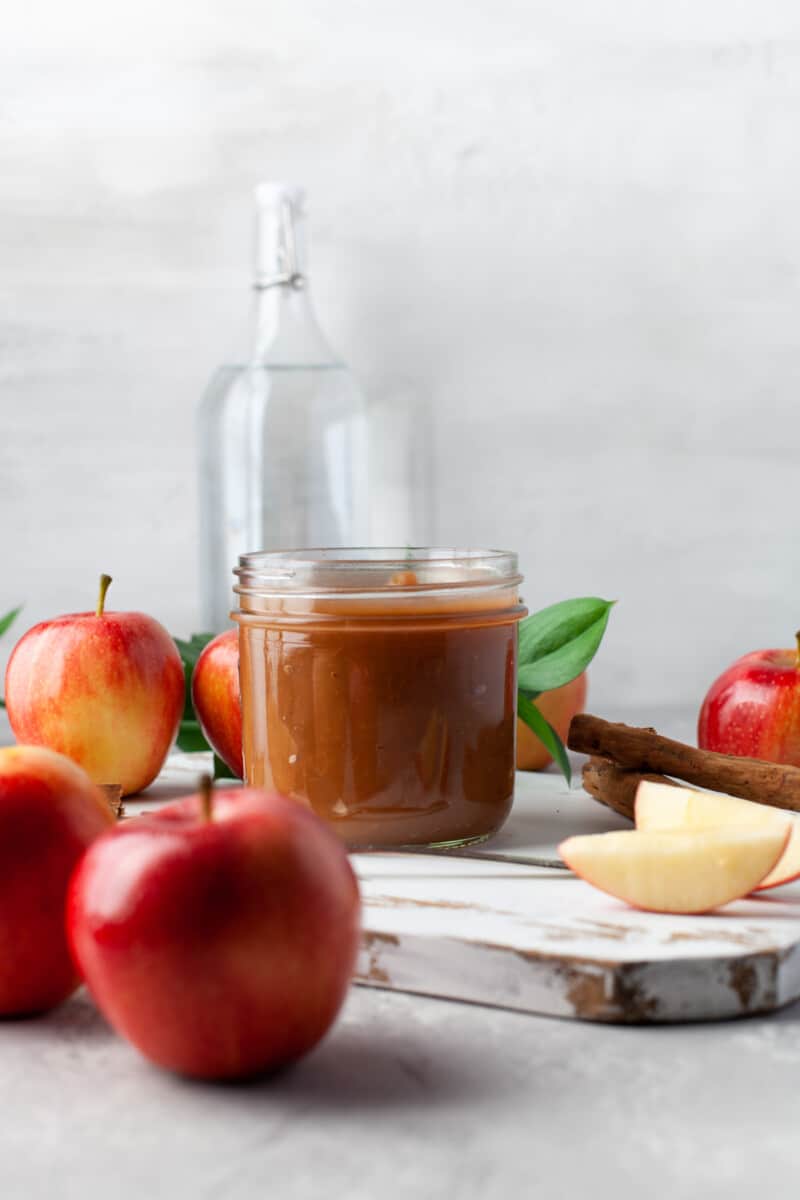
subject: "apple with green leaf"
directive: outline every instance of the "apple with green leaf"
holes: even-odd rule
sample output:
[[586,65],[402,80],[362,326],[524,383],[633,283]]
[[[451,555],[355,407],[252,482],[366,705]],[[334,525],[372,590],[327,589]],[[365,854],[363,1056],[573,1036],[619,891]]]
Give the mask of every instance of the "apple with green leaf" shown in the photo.
[[[584,711],[588,688],[587,674],[583,671],[580,675],[557,688],[544,692],[531,702],[549,724],[562,742],[566,741],[568,731],[573,716]],[[552,754],[529,725],[520,717],[517,728],[517,767],[521,770],[539,771],[553,760]]]
[[105,610],[105,597],[111,578],[103,575],[96,611],[67,615],[39,623],[22,636],[12,652],[5,676],[5,700],[13,733],[19,742],[45,746],[64,754],[84,768],[96,783],[120,784],[124,796],[142,790],[156,777],[174,740],[184,703],[184,675],[178,650],[166,630],[154,618],[139,612],[112,612]]
[[520,623],[518,673],[518,739],[517,762],[520,769],[540,769],[554,758],[568,782],[571,777],[570,765],[563,742],[572,717],[584,708],[586,693],[586,668],[596,654],[605,632],[613,603],[596,597],[583,597],[557,603],[530,615]]

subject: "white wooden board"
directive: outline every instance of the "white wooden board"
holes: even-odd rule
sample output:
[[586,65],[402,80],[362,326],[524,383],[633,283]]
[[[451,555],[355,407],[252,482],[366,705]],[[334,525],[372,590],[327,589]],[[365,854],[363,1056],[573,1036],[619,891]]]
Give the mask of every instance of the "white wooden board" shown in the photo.
[[[474,859],[393,854],[353,855],[364,902],[363,939],[356,980],[367,985],[512,1008],[546,1015],[609,1022],[663,1022],[725,1018],[776,1009],[800,996],[800,883],[733,904],[711,916],[679,917],[641,913],[600,893],[566,872]],[[474,852],[554,857],[557,842],[570,834],[623,827],[625,823],[577,790],[569,791],[557,775],[519,774],[514,810],[503,832]],[[157,802],[194,787],[200,756],[176,756],[152,793]],[[126,804],[128,813],[150,805],[153,800]]]

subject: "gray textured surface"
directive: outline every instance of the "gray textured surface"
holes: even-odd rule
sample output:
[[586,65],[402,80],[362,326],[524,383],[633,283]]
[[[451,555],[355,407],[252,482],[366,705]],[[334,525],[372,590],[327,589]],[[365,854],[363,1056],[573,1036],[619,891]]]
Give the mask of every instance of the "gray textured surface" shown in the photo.
[[590,591],[622,599],[592,678],[596,703],[698,702],[711,679],[730,657],[762,644],[789,644],[798,621],[795,553],[800,343],[797,337],[800,13],[791,0],[712,0],[674,5],[613,0],[365,3],[361,0],[176,0],[121,6],[78,0],[68,5],[6,4],[0,48],[0,517],[4,559],[0,607],[25,599],[30,620],[89,605],[100,569],[116,575],[112,606],[149,608],[179,634],[196,621],[193,404],[247,315],[251,185],[261,176],[300,178],[309,188],[314,286],[324,326],[376,398],[385,397],[399,377],[410,379],[434,411],[439,537],[518,548],[533,604]]
[[[357,987],[332,1033],[309,1058],[279,1076],[246,1086],[211,1086],[185,1082],[153,1068],[110,1032],[83,992],[46,1018],[0,1024],[0,1195],[3,1200],[189,1200],[506,1200],[536,1195],[544,1200],[607,1200],[746,1200],[754,1194],[782,1199],[796,1194],[800,1108],[800,1003],[773,1015],[710,1025],[619,1028],[550,1019]],[[691,737],[691,722],[682,714],[661,712],[658,724],[674,736]],[[8,738],[0,718],[0,743]]]
[[787,1197],[796,1193],[800,1010],[714,1026],[618,1029],[544,1019],[358,988],[334,1032],[308,1059],[278,1077],[242,1088],[189,1084],[153,1069],[110,1033],[82,995],[43,1020],[0,1025],[0,1093],[5,1098],[0,1143],[0,1190],[5,1200],[183,1199],[368,1200],[490,1200],[529,1196],[570,1200],[582,1196],[669,1200],[741,1200],[753,1194]]

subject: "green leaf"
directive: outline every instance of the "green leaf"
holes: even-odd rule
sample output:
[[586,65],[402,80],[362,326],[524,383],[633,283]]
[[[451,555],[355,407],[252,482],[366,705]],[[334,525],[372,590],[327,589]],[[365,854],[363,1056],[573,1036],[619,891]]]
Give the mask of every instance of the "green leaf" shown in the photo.
[[[6,632],[13,623],[21,611],[22,607],[21,605],[7,613],[2,617],[0,617],[0,636]],[[6,705],[4,700],[0,697],[0,709],[5,709]]]
[[544,717],[536,706],[523,693],[518,693],[518,715],[529,727],[543,744],[548,752],[560,768],[568,784],[571,783],[571,769],[566,750],[558,734]]
[[189,639],[173,638],[184,662],[194,666],[202,651],[209,642],[213,640],[216,634],[207,632],[192,634]]
[[239,778],[221,758],[215,752],[214,757],[214,779],[237,779]]
[[19,606],[0,617],[0,636],[6,632],[13,623],[21,611],[23,606]]
[[596,597],[582,597],[557,603],[530,615],[519,624],[519,659],[521,665],[541,659],[559,648],[601,619],[608,613],[614,602],[609,602]]
[[[189,639],[173,638],[179,652],[184,669],[185,683],[185,700],[183,717],[185,721],[197,721],[191,698],[191,681],[194,668],[203,649],[216,635],[212,633],[194,633]],[[180,737],[178,743],[181,749],[186,749],[180,742]],[[206,743],[201,749],[209,749]]]
[[199,722],[195,719],[185,719],[181,721],[177,738],[177,744],[180,749],[187,752],[207,751],[211,749],[202,732]]
[[533,614],[521,622],[518,685],[528,698],[561,686],[580,675],[594,657],[605,631],[613,603],[592,596],[558,603]]

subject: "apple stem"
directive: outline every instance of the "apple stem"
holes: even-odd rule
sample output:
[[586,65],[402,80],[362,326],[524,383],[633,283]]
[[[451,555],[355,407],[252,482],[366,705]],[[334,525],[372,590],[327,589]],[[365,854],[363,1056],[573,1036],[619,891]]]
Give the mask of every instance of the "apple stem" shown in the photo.
[[213,791],[213,780],[211,775],[206,774],[201,777],[200,786],[201,810],[202,816],[204,821],[211,821],[213,817],[212,795]]
[[100,578],[99,593],[96,611],[96,616],[100,617],[103,616],[105,603],[106,594],[113,578],[106,574],[101,574]]
[[800,669],[800,630],[795,634],[797,646],[797,660],[796,664]]

